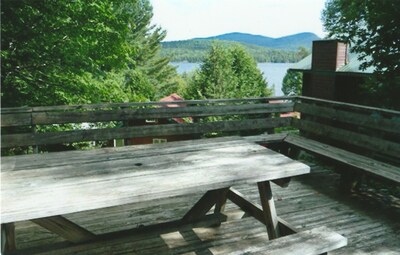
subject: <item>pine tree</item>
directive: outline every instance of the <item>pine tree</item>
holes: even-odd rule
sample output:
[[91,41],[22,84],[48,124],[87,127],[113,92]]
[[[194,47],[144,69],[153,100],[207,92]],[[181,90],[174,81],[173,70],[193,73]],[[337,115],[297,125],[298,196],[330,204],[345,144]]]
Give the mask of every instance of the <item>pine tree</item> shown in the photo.
[[267,88],[267,83],[259,70],[255,61],[243,48],[238,46],[227,48],[220,44],[214,43],[200,67],[200,68],[194,75],[190,82],[186,93],[185,98],[190,99],[203,99],[234,98],[257,97],[267,96],[271,94],[271,90]]

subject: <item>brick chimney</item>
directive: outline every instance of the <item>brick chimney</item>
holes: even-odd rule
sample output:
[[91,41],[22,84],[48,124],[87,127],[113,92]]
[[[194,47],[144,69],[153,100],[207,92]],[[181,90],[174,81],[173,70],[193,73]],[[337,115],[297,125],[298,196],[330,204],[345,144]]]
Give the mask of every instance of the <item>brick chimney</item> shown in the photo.
[[341,67],[347,64],[348,60],[348,53],[347,44],[336,40],[321,40],[317,41],[313,41],[312,56],[312,70],[319,71],[336,71]]
[[303,95],[308,96],[332,100],[336,99],[335,80],[336,78],[335,71],[348,63],[348,49],[347,44],[336,40],[319,40],[313,42],[312,53],[312,62],[310,75],[306,79],[308,80],[307,84],[303,84]]

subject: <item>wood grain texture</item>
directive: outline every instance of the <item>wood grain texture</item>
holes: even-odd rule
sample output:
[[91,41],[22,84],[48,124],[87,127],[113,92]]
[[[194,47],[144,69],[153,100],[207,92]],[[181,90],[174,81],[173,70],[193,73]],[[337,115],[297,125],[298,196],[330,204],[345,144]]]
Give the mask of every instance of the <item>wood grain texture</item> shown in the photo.
[[10,223],[6,224],[1,224],[1,254],[4,254],[8,252],[15,251],[17,247],[15,235],[15,227],[14,223]]
[[354,153],[335,147],[310,139],[299,136],[294,135],[290,135],[285,138],[285,142],[313,153],[335,160],[344,164],[349,165],[357,169],[365,171],[373,175],[400,183],[400,168],[383,162],[379,161]]
[[217,194],[215,206],[214,211],[214,213],[222,213],[225,209],[226,204],[227,200],[227,193],[229,192],[229,188],[224,188],[226,189],[220,189],[218,193]]
[[92,104],[70,105],[46,106],[28,107],[24,107],[2,108],[2,112],[5,113],[34,112],[57,111],[80,110],[107,109],[116,108],[146,107],[147,106],[161,106],[171,104],[171,103],[180,105],[197,105],[220,104],[245,103],[263,103],[271,101],[293,100],[297,97],[289,96],[282,96],[280,97],[268,97],[248,98],[226,99],[219,99],[197,100],[186,100],[169,102],[165,101],[161,102],[140,102],[118,103],[110,103]]
[[[313,162],[309,162],[313,168],[312,173],[301,177],[293,178],[289,186],[285,189],[272,185],[278,215],[300,230],[307,230],[321,226],[325,226],[338,233],[348,238],[348,245],[331,253],[340,255],[353,254],[362,251],[369,254],[397,254],[400,249],[400,244],[398,240],[398,230],[400,226],[396,212],[396,208],[389,209],[386,204],[370,206],[371,197],[352,197],[350,204],[347,196],[340,196],[336,186],[339,175]],[[188,195],[177,200],[171,199],[161,200],[159,204],[142,204],[146,207],[141,209],[135,206],[129,205],[85,212],[66,216],[71,220],[98,234],[117,231],[164,222],[173,219],[179,219],[204,192],[200,192],[197,196]],[[223,222],[219,228],[208,228],[204,226],[197,226],[192,239],[186,233],[194,233],[190,230],[180,231],[188,245],[168,251],[182,254],[202,254],[211,246],[219,246],[232,240],[236,242],[255,234],[265,232],[265,226],[251,217],[242,218],[244,213],[234,205],[228,201],[225,213],[228,217],[228,222]],[[47,250],[46,254],[71,254],[98,255],[107,254],[107,245],[114,253],[125,254],[140,254],[139,249],[146,243],[155,249],[156,243],[147,241],[152,237],[146,237],[140,240],[128,234],[123,234],[118,241],[98,243],[97,249],[91,249],[85,244],[80,244],[79,249],[73,244],[74,249],[64,247],[59,250]],[[35,224],[27,221],[16,223],[17,242],[24,255],[33,253],[34,247],[42,246],[42,252],[51,243],[62,242],[62,240],[53,238]],[[247,200],[259,203],[259,197],[256,184],[245,184],[237,187]],[[176,233],[177,229],[170,229],[163,233]],[[154,236],[160,237],[160,233],[155,233]],[[199,238],[205,238],[203,243]],[[140,227],[141,232],[145,229]]]
[[[219,214],[214,214],[210,215],[207,215],[200,220],[190,223],[184,223],[179,220],[162,223],[139,228],[123,230],[97,235],[95,239],[82,243],[73,244],[65,242],[54,245],[48,245],[32,247],[28,249],[17,250],[11,254],[31,255],[36,254],[46,255],[61,254],[69,255],[72,254],[95,254],[99,255],[120,253],[120,247],[116,247],[122,243],[122,246],[132,246],[133,251],[127,251],[126,254],[164,254],[166,248],[168,248],[163,240],[160,236],[171,234],[169,233],[179,231],[183,233],[190,231],[194,228],[202,228],[214,226],[218,223],[226,221],[226,216]],[[115,249],[119,249],[119,253]],[[153,239],[155,235],[157,238]]]
[[244,136],[243,139],[245,139],[245,140],[259,144],[260,144],[281,143],[287,135],[286,131],[281,133],[271,134],[264,134],[252,136]]
[[393,141],[384,140],[379,138],[368,135],[362,134],[344,129],[337,128],[311,121],[305,120],[293,119],[293,125],[301,130],[306,131],[318,136],[323,137],[327,137],[337,141],[344,142],[342,143],[357,146],[363,148],[367,150],[392,156],[392,157],[396,158],[400,157],[400,143]]
[[95,235],[87,230],[81,227],[61,216],[54,216],[38,219],[31,220],[35,223],[48,230],[61,236],[65,239],[74,243],[80,243],[95,239]]
[[21,113],[13,113],[7,114],[2,112],[1,115],[1,123],[0,121],[1,127],[10,127],[23,126],[27,126],[32,125],[32,114],[23,112]]
[[213,255],[231,255],[258,254],[269,255],[282,254],[293,255],[297,254],[306,255],[316,255],[337,249],[347,245],[347,239],[344,237],[324,227],[318,228],[283,237],[269,241],[267,235],[265,234],[237,242],[210,248]]
[[379,131],[383,131],[396,134],[400,133],[400,115],[397,119],[394,117],[385,117],[384,115],[380,115],[374,112],[364,113],[365,114],[354,112],[347,110],[336,109],[332,107],[315,105],[304,103],[296,103],[294,110],[305,114],[314,116],[335,121],[349,124],[354,125],[358,127],[364,127],[370,129],[374,129]]
[[182,218],[182,222],[188,223],[199,219],[205,216],[208,211],[215,205],[217,196],[219,192],[218,190],[210,190],[212,191],[207,191]]
[[85,111],[43,112],[32,113],[32,123],[37,125],[42,124],[56,124],[71,123],[94,122],[116,121],[140,119],[147,119],[195,117],[220,116],[254,114],[291,112],[293,109],[294,103],[281,103],[279,104],[254,104],[232,105],[220,105],[183,107],[167,108],[150,108],[128,109],[105,110]]
[[[145,203],[149,201],[233,186],[245,183],[252,183],[277,179],[309,173],[309,167],[299,162],[294,161],[282,155],[255,144],[239,140],[234,145],[229,141],[227,147],[223,142],[206,145],[192,151],[187,147],[183,150],[179,150],[180,142],[164,145],[171,148],[175,147],[175,152],[163,154],[164,146],[152,145],[142,146],[135,146],[131,153],[124,148],[121,152],[125,155],[120,158],[118,148],[105,150],[111,152],[112,157],[104,157],[104,155],[91,152],[82,152],[82,158],[86,158],[87,162],[81,161],[79,165],[70,164],[69,152],[64,152],[64,157],[54,160],[51,166],[42,166],[35,169],[1,172],[2,223],[34,219],[132,203]],[[26,157],[11,157],[15,167]],[[151,155],[141,154],[135,155],[141,148],[151,151]],[[49,156],[38,154],[35,161],[39,162]],[[76,157],[76,151],[70,154]],[[185,147],[188,143],[181,143]]]
[[[251,200],[247,198],[240,192],[234,188],[230,188],[227,194],[227,198],[250,216],[254,217],[257,220],[266,226],[268,223],[265,217],[262,206],[255,203],[251,202]],[[297,233],[298,231],[296,228],[278,216],[277,217],[279,229],[281,236]]]
[[264,130],[277,127],[289,126],[290,122],[290,118],[275,118],[267,119],[254,119],[231,121],[221,121],[201,123],[169,124],[150,126],[125,127],[119,128],[110,128],[87,130],[66,131],[60,132],[37,133],[1,135],[1,144],[2,148],[21,146],[66,143],[82,141],[101,141],[115,139],[138,137],[160,136],[171,135],[202,134],[212,132],[226,132],[233,131],[256,130]]
[[[27,170],[32,169],[63,166],[68,165],[72,165],[71,169],[78,169],[80,165],[85,164],[105,161],[106,160],[119,160],[125,158],[129,160],[133,156],[137,157],[160,156],[170,154],[178,154],[182,152],[194,152],[203,150],[213,146],[225,147],[234,146],[241,144],[244,138],[237,136],[228,136],[209,139],[199,139],[183,141],[172,143],[166,143],[158,144],[157,147],[161,150],[154,150],[154,144],[135,146],[127,146],[111,148],[104,148],[93,150],[87,150],[83,153],[79,150],[74,151],[62,152],[44,153],[39,157],[36,155],[31,154],[8,157],[3,157],[1,161],[2,172],[11,171]],[[179,143],[179,147],[175,145]]]
[[354,104],[341,102],[337,101],[328,100],[317,98],[307,97],[303,96],[299,96],[295,98],[297,102],[305,102],[321,104],[332,107],[338,108],[344,108],[351,111],[358,112],[366,112],[368,113],[375,112],[386,115],[390,115],[400,117],[400,112],[398,111],[385,109],[381,108],[366,106]]
[[260,196],[260,199],[261,205],[263,209],[263,216],[265,220],[269,238],[271,240],[280,237],[280,233],[279,228],[277,215],[274,202],[270,185],[270,182],[266,181],[262,181],[264,182],[258,182],[258,188]]

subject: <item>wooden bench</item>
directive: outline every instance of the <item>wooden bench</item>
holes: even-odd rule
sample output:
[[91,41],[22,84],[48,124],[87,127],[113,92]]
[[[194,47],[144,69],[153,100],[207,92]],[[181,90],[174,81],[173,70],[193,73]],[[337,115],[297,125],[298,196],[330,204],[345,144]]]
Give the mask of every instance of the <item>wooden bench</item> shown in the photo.
[[296,103],[294,109],[302,114],[300,119],[293,119],[293,126],[299,129],[300,135],[289,134],[283,141],[291,147],[302,149],[329,160],[336,162],[348,185],[356,185],[360,176],[359,173],[380,178],[381,180],[388,181],[397,185],[400,181],[400,112],[344,103],[330,101],[312,98],[300,97]]
[[[124,254],[211,254],[215,255],[220,254],[232,255],[251,254],[274,254],[291,255],[295,254],[308,255],[327,254],[327,252],[338,249],[347,245],[347,239],[327,228],[321,227],[270,240],[265,232],[255,231],[248,231],[245,236],[235,231],[244,231],[241,229],[238,230],[233,226],[238,224],[236,220],[227,222],[223,222],[221,226],[218,230],[218,236],[205,236],[209,233],[215,232],[215,224],[218,219],[209,215],[200,221],[178,227],[168,224],[164,224],[160,226],[141,228],[140,232],[136,230],[129,230],[117,235],[106,235],[101,239],[95,242],[72,245],[55,246],[45,249],[41,247],[35,247],[12,253],[14,255],[20,254],[29,255],[48,255],[57,254],[61,255],[78,254],[83,254],[87,255],[96,254],[112,254],[119,245],[129,244],[129,246],[123,250]],[[203,230],[197,233],[192,229],[201,228]],[[171,236],[171,241],[168,240],[167,236]],[[249,223],[246,219],[242,221]]]

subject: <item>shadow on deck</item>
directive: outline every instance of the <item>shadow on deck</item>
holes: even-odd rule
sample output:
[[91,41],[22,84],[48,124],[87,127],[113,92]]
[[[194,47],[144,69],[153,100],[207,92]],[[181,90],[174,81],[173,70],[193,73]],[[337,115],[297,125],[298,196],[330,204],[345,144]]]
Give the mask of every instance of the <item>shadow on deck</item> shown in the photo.
[[[375,199],[379,196],[368,196],[371,193],[347,195],[341,194],[337,184],[339,175],[328,169],[317,165],[313,165],[311,174],[293,179],[288,188],[273,187],[273,191],[278,214],[282,218],[301,230],[309,229],[321,226],[325,226],[348,238],[348,246],[335,251],[330,254],[399,254],[400,250],[399,238],[400,234],[400,205],[397,201],[385,199]],[[214,227],[199,225],[194,227],[170,228],[166,226],[139,235],[127,235],[111,241],[103,242],[88,247],[82,244],[78,249],[72,249],[56,245],[57,254],[158,254],[164,253],[173,254],[211,254],[208,248],[237,240],[251,237],[265,231],[265,227],[253,218],[249,217],[244,220],[236,220],[245,216],[236,206],[228,203],[226,210],[229,219],[219,227]],[[170,204],[137,209],[132,206],[115,207],[99,211],[91,211],[66,216],[97,234],[145,226],[180,218],[201,195],[197,196],[175,198]],[[33,247],[46,244],[51,245],[64,240],[29,222],[16,223],[17,244],[20,248],[35,253]],[[256,203],[258,195],[256,185],[235,187]]]

